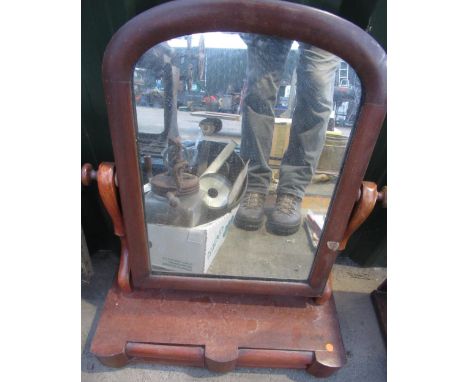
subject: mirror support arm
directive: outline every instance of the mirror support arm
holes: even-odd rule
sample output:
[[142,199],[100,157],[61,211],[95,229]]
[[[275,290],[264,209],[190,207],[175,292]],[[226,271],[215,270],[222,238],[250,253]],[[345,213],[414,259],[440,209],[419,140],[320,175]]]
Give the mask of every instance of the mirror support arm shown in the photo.
[[130,277],[130,271],[129,266],[127,241],[125,235],[125,231],[122,216],[118,202],[117,189],[117,178],[114,163],[108,162],[102,162],[99,166],[98,171],[94,170],[91,164],[87,163],[82,166],[81,179],[83,185],[88,186],[95,180],[97,181],[99,193],[101,199],[112,221],[114,229],[114,234],[120,238],[121,246],[121,252],[120,263],[117,278],[118,285],[123,292],[128,293],[132,292]]
[[[350,237],[368,217],[373,210],[377,201],[381,202],[383,207],[387,208],[387,186],[384,187],[381,192],[377,192],[377,186],[374,182],[363,181],[359,190],[357,200],[343,238],[339,245],[338,250],[344,250]],[[322,296],[314,298],[314,302],[319,305],[322,305],[330,299],[332,295],[332,287],[331,272],[325,286]]]
[[360,188],[357,201],[354,207],[343,238],[340,243],[338,249],[340,251],[344,250],[350,237],[361,225],[368,217],[373,210],[377,201],[381,202],[385,209],[387,205],[387,189],[385,186],[380,193],[377,190],[377,186],[374,182],[363,181]]

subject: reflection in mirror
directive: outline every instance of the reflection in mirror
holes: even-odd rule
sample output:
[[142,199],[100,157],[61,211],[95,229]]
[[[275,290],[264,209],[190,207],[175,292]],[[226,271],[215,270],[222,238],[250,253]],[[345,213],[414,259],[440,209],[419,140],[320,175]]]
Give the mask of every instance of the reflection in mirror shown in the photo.
[[213,32],[177,38],[155,46],[146,52],[136,64],[134,72],[134,101],[137,117],[138,143],[150,257],[153,274],[162,273],[298,280],[306,280],[309,275],[347,147],[360,108],[361,88],[358,77],[347,63],[330,53],[312,46],[274,37],[250,34]]

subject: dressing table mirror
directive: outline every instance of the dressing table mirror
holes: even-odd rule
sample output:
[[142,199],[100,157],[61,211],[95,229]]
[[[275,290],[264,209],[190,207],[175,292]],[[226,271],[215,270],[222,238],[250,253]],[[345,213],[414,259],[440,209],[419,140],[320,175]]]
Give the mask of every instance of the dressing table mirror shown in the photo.
[[103,78],[115,163],[102,162],[96,171],[87,163],[82,168],[82,184],[97,180],[99,193],[121,241],[121,261],[115,284],[109,291],[90,350],[106,365],[119,367],[131,362],[148,361],[205,367],[217,371],[228,371],[237,366],[303,368],[315,376],[326,377],[344,365],[345,355],[329,278],[334,261],[355,229],[365,220],[378,200],[386,201],[386,194],[363,178],[386,111],[386,56],[379,44],[360,28],[338,17],[317,9],[280,1],[253,1],[180,0],[157,6],[133,18],[114,35],[104,54]]

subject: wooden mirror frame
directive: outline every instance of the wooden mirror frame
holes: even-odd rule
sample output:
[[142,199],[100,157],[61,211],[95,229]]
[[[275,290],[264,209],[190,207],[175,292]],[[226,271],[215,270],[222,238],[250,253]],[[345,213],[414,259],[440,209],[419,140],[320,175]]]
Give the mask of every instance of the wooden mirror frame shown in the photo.
[[[386,53],[373,38],[357,26],[335,15],[306,6],[287,2],[271,0],[176,0],[153,8],[136,16],[119,29],[107,46],[103,61],[103,80],[118,181],[132,283],[136,288],[160,288],[199,291],[274,295],[321,296],[323,292],[358,195],[363,178],[386,113]],[[333,53],[348,62],[356,72],[361,81],[363,92],[359,115],[349,144],[339,180],[335,188],[322,235],[308,279],[303,281],[250,279],[220,276],[153,275],[151,269],[140,177],[141,173],[138,159],[136,110],[133,99],[133,72],[137,60],[152,46],[179,36],[213,31],[223,31],[265,34],[308,43]]]

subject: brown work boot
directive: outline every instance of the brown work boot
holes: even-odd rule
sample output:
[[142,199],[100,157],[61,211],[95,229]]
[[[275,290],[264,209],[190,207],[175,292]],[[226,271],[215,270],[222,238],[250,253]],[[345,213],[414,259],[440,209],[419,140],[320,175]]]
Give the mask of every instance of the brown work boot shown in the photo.
[[266,196],[263,194],[255,192],[247,192],[243,198],[240,206],[235,218],[235,225],[239,228],[246,230],[258,230],[263,223],[264,217],[264,204]]
[[301,212],[301,203],[302,199],[290,194],[282,194],[277,196],[275,208],[269,219],[267,228],[273,233],[279,235],[290,235],[297,232],[301,224],[302,219]]

